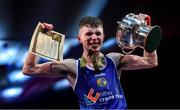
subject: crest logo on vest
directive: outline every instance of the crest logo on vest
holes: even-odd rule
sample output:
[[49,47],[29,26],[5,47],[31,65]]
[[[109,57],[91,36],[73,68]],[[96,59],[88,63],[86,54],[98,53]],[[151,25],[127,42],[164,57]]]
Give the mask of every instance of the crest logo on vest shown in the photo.
[[100,78],[98,78],[96,82],[98,83],[96,84],[100,87],[104,87],[107,86],[107,82],[106,78],[102,77]]

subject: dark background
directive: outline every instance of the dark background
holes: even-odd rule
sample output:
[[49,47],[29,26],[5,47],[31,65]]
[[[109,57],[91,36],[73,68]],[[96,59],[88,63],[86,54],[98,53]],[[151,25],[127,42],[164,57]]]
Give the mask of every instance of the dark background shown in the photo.
[[[126,0],[122,1],[118,0],[99,0],[95,6],[88,9],[94,8],[95,9],[91,14],[87,13],[85,15],[93,15],[98,10],[98,6],[105,2],[106,2],[100,13],[95,15],[100,17],[104,23],[104,29],[106,37],[105,41],[114,37],[117,26],[116,21],[122,19],[127,13],[145,13],[151,16],[152,21],[152,25],[159,25],[162,30],[162,38],[161,43],[157,51],[159,63],[158,67],[151,69],[128,71],[123,71],[121,78],[122,88],[123,86],[126,99],[128,104],[128,108],[133,109],[146,108],[144,109],[153,108],[160,109],[173,108],[180,108],[179,101],[180,97],[178,87],[179,89],[179,52],[180,48],[179,43],[180,39],[179,16],[179,8],[178,3],[172,0],[170,1],[142,0]],[[11,0],[0,0],[0,41],[7,42],[2,46],[6,49],[9,45],[8,44],[12,42],[20,45],[17,55],[14,58],[21,56],[20,54],[27,51],[30,42],[31,36],[38,21],[51,23],[54,24],[55,30],[68,36],[66,40],[73,39],[77,33],[78,25],[77,25],[79,17],[83,16],[83,10],[85,10],[90,1],[82,0]],[[44,78],[34,77],[29,80],[19,84],[6,83],[0,86],[0,91],[12,86],[19,86],[25,89],[23,93],[18,97],[10,101],[0,97],[0,108],[62,108],[66,109],[75,108],[79,108],[78,103],[72,90],[68,85],[66,88],[56,91],[50,87],[57,81],[61,80],[61,78]],[[17,67],[13,65],[18,62],[19,58],[11,64],[0,64],[0,74],[1,80],[5,80],[10,70],[22,69],[22,65]],[[68,58],[77,58],[81,55],[82,47],[79,45],[69,48],[69,52],[63,57]],[[121,49],[116,45],[112,45],[111,47],[103,51],[105,54],[112,51],[121,52]],[[137,48],[134,52],[134,54],[142,55],[142,49]],[[1,50],[0,54],[7,54],[2,51]],[[9,58],[10,61],[13,58]]]

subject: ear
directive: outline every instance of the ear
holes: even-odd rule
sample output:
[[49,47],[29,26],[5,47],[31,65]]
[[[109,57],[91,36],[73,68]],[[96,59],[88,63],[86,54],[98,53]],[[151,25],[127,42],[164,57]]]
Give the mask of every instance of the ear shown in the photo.
[[103,34],[103,42],[105,38],[105,34]]
[[77,38],[80,43],[81,43],[81,40],[80,35],[77,35]]

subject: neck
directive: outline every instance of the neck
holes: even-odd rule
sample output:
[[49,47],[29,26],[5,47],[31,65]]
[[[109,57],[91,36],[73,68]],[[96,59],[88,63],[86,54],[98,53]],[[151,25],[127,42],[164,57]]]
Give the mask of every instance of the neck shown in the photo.
[[102,53],[98,52],[93,52],[91,53],[87,52],[83,52],[83,55],[82,55],[86,61],[86,63],[92,63],[92,56],[94,56],[96,58],[102,57],[104,55]]
[[90,53],[84,52],[82,58],[83,56],[83,62],[82,60],[81,65],[82,67],[86,65],[86,64],[91,67],[95,69],[95,70],[99,70],[99,68],[102,68],[105,64],[104,59],[104,55],[102,53],[98,52],[94,52]]

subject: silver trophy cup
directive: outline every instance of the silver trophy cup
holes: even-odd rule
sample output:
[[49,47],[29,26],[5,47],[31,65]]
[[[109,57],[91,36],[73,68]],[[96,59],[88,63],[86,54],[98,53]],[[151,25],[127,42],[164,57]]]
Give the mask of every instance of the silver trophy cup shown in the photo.
[[121,20],[121,22],[118,21],[118,27],[116,35],[116,39],[118,46],[122,48],[123,53],[128,54],[129,54],[134,51],[135,48],[138,47],[145,49],[146,51],[151,53],[152,52],[156,49],[157,49],[160,43],[162,34],[161,32],[161,28],[158,26],[152,26],[146,25],[146,21],[141,19],[136,15],[132,13],[131,13],[127,15]]

